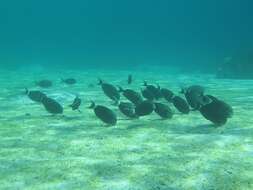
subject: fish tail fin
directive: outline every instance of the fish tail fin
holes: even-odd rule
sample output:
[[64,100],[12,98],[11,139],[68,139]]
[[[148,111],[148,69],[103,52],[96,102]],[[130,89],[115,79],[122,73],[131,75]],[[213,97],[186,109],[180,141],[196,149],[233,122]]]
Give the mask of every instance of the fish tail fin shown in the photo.
[[29,92],[28,88],[25,88],[25,94],[28,95],[29,93]]
[[117,91],[121,92],[124,92],[124,89],[120,86],[118,86],[119,90]]
[[171,102],[174,103],[176,95],[175,97],[174,95],[171,99]]
[[185,94],[186,93],[186,89],[183,87],[180,88],[182,89],[178,92],[181,94]]
[[46,96],[42,96],[40,100],[40,102],[43,102],[44,99],[48,97]]
[[103,81],[99,78],[98,79],[98,85],[102,85]]
[[91,103],[91,105],[87,108],[92,109],[96,107],[94,106],[96,106],[94,101],[90,101]]
[[147,86],[147,81],[143,81],[143,86]]
[[120,104],[120,100],[115,100],[115,101],[114,105],[117,106]]

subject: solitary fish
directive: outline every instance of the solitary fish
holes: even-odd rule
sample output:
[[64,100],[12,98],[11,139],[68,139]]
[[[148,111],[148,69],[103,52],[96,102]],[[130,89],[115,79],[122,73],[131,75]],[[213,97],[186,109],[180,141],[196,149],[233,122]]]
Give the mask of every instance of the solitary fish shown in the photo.
[[119,102],[120,98],[120,94],[115,86],[111,84],[107,83],[105,83],[101,80],[100,79],[98,84],[101,85],[103,91],[105,95],[111,99],[111,100],[115,101],[116,105]]
[[62,114],[63,112],[63,107],[55,100],[51,98],[47,97],[46,97],[42,99],[42,103],[47,111],[52,114]]
[[117,121],[117,117],[115,113],[110,109],[104,106],[100,105],[94,105],[96,104],[92,101],[90,106],[89,108],[94,110],[95,115],[102,121],[107,124],[112,126],[116,125]]
[[69,85],[73,85],[77,83],[76,79],[72,78],[69,78],[65,79],[61,79],[62,82]]
[[76,97],[71,105],[69,105],[72,109],[73,110],[78,110],[81,114],[81,111],[79,109],[80,106],[82,101],[77,95]]
[[129,85],[132,84],[132,75],[130,75],[132,74],[128,75],[128,81],[127,81]]
[[25,90],[27,91],[25,92],[30,99],[36,102],[37,102],[41,103],[43,99],[47,97],[46,94],[42,93],[44,92],[38,91],[30,91],[26,88]]
[[53,85],[52,81],[48,80],[42,80],[34,83],[36,84],[36,85],[41,87],[44,88],[48,88],[52,86]]

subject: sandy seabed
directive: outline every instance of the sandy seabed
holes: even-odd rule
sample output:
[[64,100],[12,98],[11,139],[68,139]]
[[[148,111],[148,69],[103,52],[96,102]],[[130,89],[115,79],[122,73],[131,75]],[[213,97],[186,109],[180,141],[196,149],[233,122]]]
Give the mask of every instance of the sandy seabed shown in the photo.
[[[63,190],[67,189],[102,190],[253,190],[253,81],[227,80],[215,79],[214,75],[191,74],[193,75],[171,73],[163,69],[145,70],[139,71],[79,70],[68,70],[41,72],[11,71],[4,70],[0,71],[0,84],[1,88],[0,105],[0,190]],[[197,112],[192,112],[188,115],[182,115],[175,110],[175,114],[172,120],[162,120],[155,114],[135,120],[130,120],[122,115],[96,84],[99,77],[113,84],[132,89],[140,90],[143,80],[166,87],[178,93],[180,85],[200,84],[205,86],[208,94],[212,94],[231,104],[234,110],[234,115],[224,127],[216,128],[206,120]],[[64,116],[50,116],[42,106],[29,100],[24,94],[24,87],[34,90],[40,89],[50,97],[57,99],[65,107]],[[92,110],[87,109],[90,100],[94,100],[98,104],[106,105],[114,110],[118,116],[117,127],[105,127],[95,116]],[[77,94],[84,100],[81,109],[82,113],[72,111],[68,106]],[[54,87],[47,89],[41,89],[35,86],[33,82],[40,79],[50,79],[54,81]],[[60,77],[74,77],[79,81],[76,85],[70,86],[60,83]],[[131,86],[126,85],[126,78],[129,73],[133,74],[135,80]]]

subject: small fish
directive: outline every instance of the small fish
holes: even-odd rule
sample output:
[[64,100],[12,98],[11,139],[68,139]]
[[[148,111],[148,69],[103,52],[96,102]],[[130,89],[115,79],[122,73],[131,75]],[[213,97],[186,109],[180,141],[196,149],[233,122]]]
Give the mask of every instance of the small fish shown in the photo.
[[44,88],[48,88],[52,86],[53,85],[52,81],[48,80],[41,80],[37,82],[34,83],[38,86]]
[[72,109],[73,110],[77,110],[81,113],[80,109],[79,111],[80,104],[81,106],[82,101],[77,95],[76,97],[71,105],[69,105]]
[[77,83],[76,79],[72,78],[69,78],[65,79],[61,79],[62,82],[69,85],[73,85]]
[[131,74],[129,75],[128,76],[128,81],[127,81],[129,85],[132,84],[132,79],[133,81],[132,76]]
[[96,86],[92,83],[89,83],[88,86],[88,88],[94,88]]

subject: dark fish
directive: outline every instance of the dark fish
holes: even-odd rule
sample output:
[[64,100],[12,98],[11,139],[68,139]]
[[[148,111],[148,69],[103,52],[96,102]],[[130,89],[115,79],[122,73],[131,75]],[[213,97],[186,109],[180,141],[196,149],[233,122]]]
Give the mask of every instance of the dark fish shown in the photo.
[[157,87],[153,85],[148,85],[146,81],[144,81],[144,85],[148,91],[149,91],[154,95],[155,99],[159,99],[163,97],[162,96],[160,89],[160,87],[158,84]]
[[107,83],[105,83],[101,80],[99,80],[99,86],[100,84],[105,95],[111,99],[112,100],[116,102],[114,103],[118,103],[120,99],[120,94],[115,86],[111,84]]
[[94,84],[90,83],[89,85],[88,83],[88,88],[94,88],[96,86]]
[[132,84],[132,75],[128,75],[128,84]]
[[148,100],[146,100],[140,103],[140,104],[136,106],[135,110],[135,114],[139,116],[145,116],[150,114],[154,111],[155,107],[154,103]]
[[223,101],[220,100],[212,96],[208,95],[206,96],[211,99],[211,102],[204,105],[199,110],[203,117],[215,124],[215,125],[220,126],[225,125],[227,121],[227,119],[232,117],[233,113],[233,111],[232,107]]
[[188,114],[190,111],[189,105],[187,104],[186,100],[179,96],[174,96],[173,99],[173,104],[178,111],[184,114]]
[[44,88],[48,88],[52,86],[53,85],[52,81],[48,80],[42,80],[40,81],[39,81],[35,83],[36,85],[41,87]]
[[46,94],[42,93],[44,92],[38,91],[30,91],[27,89],[25,89],[26,91],[27,96],[32,100],[36,102],[40,102],[38,103],[42,102],[43,99],[47,97]]
[[100,105],[96,105],[94,104],[96,103],[92,102],[89,108],[93,109],[95,114],[100,120],[109,125],[114,125],[112,126],[116,125],[117,121],[117,117],[115,113],[110,109],[104,106]]
[[135,108],[133,104],[129,102],[121,102],[118,107],[119,107],[119,110],[126,116],[130,118],[135,118],[139,117],[135,114]]
[[[220,100],[216,97],[211,95],[205,95],[206,98],[208,98],[213,101],[216,100]],[[211,103],[210,101],[209,103]]]
[[76,84],[77,83],[76,79],[72,78],[69,78],[65,79],[61,79],[63,83],[70,85]]
[[174,94],[171,90],[164,88],[163,87],[160,91],[164,99],[168,101],[168,102],[172,102],[173,96],[174,98]]
[[55,100],[51,98],[47,97],[42,99],[42,103],[47,111],[52,114],[62,114],[63,112],[63,107]]
[[140,94],[137,92],[133,90],[129,89],[124,89],[120,87],[119,88],[119,92],[122,92],[123,96],[130,101],[135,105],[137,105],[143,101],[141,94]]
[[193,108],[193,110],[197,110],[200,109],[200,108],[203,103],[204,92],[204,88],[202,86],[196,85],[192,85],[194,86],[191,86],[187,88],[182,89],[181,93],[182,92],[184,94],[187,101],[191,108]]
[[204,94],[205,88],[203,86],[197,85],[194,85],[184,88],[181,89],[181,93],[185,94],[187,92],[192,92],[200,94]]
[[146,88],[142,90],[141,89],[142,96],[148,100],[151,101],[153,101],[155,98],[154,94],[149,90]]
[[77,96],[76,97],[71,105],[69,105],[72,109],[73,110],[79,110],[77,111],[81,112],[79,109],[80,106],[82,102],[80,98]]
[[165,104],[161,103],[154,103],[155,105],[155,109],[154,111],[162,118],[167,119],[171,119],[173,116],[173,112],[169,106]]

